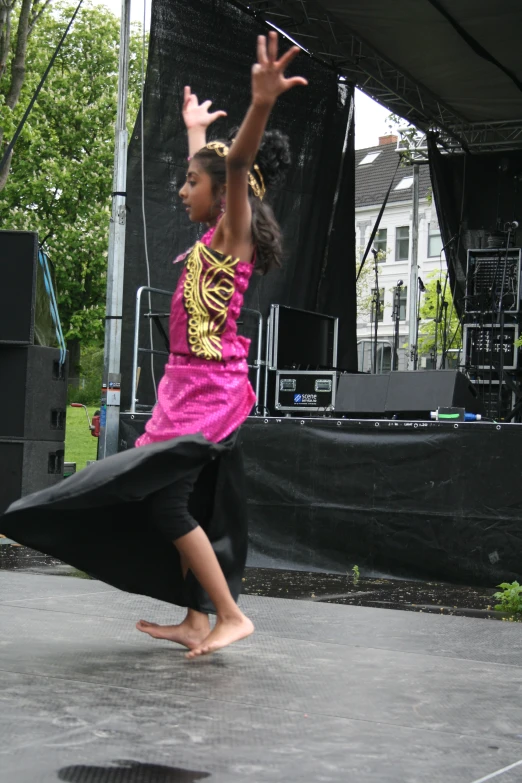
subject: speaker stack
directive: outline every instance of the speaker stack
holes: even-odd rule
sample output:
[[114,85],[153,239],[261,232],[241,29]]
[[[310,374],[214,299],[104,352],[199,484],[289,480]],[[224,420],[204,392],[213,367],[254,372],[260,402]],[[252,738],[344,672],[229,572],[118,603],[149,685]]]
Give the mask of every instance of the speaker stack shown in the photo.
[[484,404],[487,416],[495,419],[510,420],[515,405],[520,411],[520,388],[522,380],[522,352],[517,343],[522,329],[522,249],[517,247],[500,247],[468,250],[465,307],[465,320],[463,332],[463,352],[465,365]]
[[37,233],[0,230],[0,513],[20,497],[45,488],[63,480],[68,367],[55,340],[53,330],[49,328],[50,315],[49,294],[39,259]]

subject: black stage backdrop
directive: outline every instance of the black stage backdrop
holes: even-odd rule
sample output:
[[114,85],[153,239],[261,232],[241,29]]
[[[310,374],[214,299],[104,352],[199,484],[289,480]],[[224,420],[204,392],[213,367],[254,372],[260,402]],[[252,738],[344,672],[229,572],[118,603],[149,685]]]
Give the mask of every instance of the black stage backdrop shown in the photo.
[[241,431],[247,481],[250,535],[250,562],[283,568],[314,569],[348,572],[354,565],[396,576],[408,576],[490,586],[522,577],[522,491],[519,455],[521,425],[467,424],[457,426],[436,422],[382,422],[334,420],[264,419],[249,417]]
[[[456,312],[463,313],[468,249],[487,248],[487,236],[508,221],[519,220],[522,227],[522,153],[518,151],[475,155],[470,154],[454,155],[442,155],[436,146],[435,137],[428,137],[430,173],[443,244],[451,243],[446,250],[451,288],[455,293]],[[520,246],[522,239],[522,229],[518,229],[518,236],[513,236],[515,246]]]
[[[245,467],[249,522],[249,566],[345,573],[357,564],[364,574],[439,580],[489,586],[522,578],[522,484],[520,480],[520,444],[522,425],[510,424],[382,421],[248,417],[240,432]],[[122,414],[120,450],[131,447],[150,415]]]
[[[338,84],[336,73],[302,53],[290,70],[308,78],[310,87],[293,90],[279,100],[268,126],[286,131],[291,141],[293,165],[283,190],[277,194],[272,202],[284,232],[286,257],[283,269],[263,278],[255,275],[244,305],[262,312],[265,318],[271,303],[280,303],[340,316],[339,364],[350,369],[357,369],[356,340],[353,143],[353,124],[344,157],[343,176],[333,223],[331,218],[353,92],[351,86]],[[228,117],[210,128],[209,138],[223,137],[232,126],[239,124],[250,102],[250,69],[254,59],[257,34],[267,31],[256,19],[226,0],[153,0],[149,55],[144,102],[144,184],[146,221],[152,286],[173,291],[181,270],[180,265],[172,266],[172,259],[192,244],[204,229],[189,223],[177,195],[186,174],[187,143],[181,115],[183,85],[189,84],[200,99],[212,98],[215,108],[228,110]],[[127,197],[128,213],[123,309],[122,358],[122,409],[129,407],[136,290],[146,282],[141,193],[141,138],[139,117],[129,147]],[[140,362],[142,369],[138,394],[140,404],[153,404],[149,358]],[[168,311],[168,300],[154,297],[152,311]],[[148,325],[143,326],[140,335],[140,346],[148,347]],[[165,357],[155,360],[157,379],[162,375]],[[165,347],[154,326],[154,348]]]

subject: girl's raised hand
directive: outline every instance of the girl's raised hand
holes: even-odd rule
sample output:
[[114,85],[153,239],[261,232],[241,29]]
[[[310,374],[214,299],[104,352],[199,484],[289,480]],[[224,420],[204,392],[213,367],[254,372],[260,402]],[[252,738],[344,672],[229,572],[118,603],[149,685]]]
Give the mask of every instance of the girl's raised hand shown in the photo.
[[190,86],[184,86],[184,97],[182,113],[183,119],[187,130],[194,128],[205,128],[221,117],[227,116],[226,111],[221,111],[209,112],[212,102],[208,100],[199,105],[197,96],[191,92]]
[[258,36],[257,53],[258,62],[252,67],[252,103],[256,105],[272,106],[280,95],[296,86],[305,86],[309,83],[302,77],[285,78],[284,71],[301,50],[296,45],[289,50],[278,60],[278,37],[276,31],[270,31],[268,37],[268,42],[265,36]]

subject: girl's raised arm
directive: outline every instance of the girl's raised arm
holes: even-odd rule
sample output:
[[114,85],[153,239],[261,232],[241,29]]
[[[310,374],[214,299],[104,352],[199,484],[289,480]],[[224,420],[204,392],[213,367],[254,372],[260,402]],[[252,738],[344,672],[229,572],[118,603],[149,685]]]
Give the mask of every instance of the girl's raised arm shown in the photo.
[[189,151],[189,158],[206,145],[206,130],[208,126],[221,117],[227,116],[226,111],[221,111],[209,112],[212,102],[208,100],[199,105],[197,96],[191,92],[190,86],[185,86],[182,114],[187,131]]
[[226,159],[227,169],[227,206],[224,226],[227,238],[228,252],[234,255],[243,256],[245,243],[251,243],[251,211],[248,198],[248,177],[260,145],[270,113],[278,97],[297,85],[307,86],[307,80],[301,77],[285,78],[284,71],[300,50],[297,46],[290,49],[278,60],[278,37],[276,32],[269,32],[268,39],[264,36],[258,36],[257,53],[257,62],[252,68],[252,97],[251,104]]

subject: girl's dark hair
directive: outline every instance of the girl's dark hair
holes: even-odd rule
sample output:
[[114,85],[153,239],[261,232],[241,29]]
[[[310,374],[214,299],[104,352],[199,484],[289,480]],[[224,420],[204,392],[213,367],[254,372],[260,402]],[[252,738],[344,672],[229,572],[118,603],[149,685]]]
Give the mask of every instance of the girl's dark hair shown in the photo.
[[[281,230],[265,195],[263,202],[250,192],[249,198],[252,211],[252,234],[257,256],[256,272],[265,275],[272,267],[281,267],[283,251]],[[255,162],[259,166],[267,192],[281,186],[291,162],[290,148],[288,137],[280,131],[265,131]],[[215,151],[204,148],[193,156],[211,177],[217,202],[219,190],[226,182],[226,159],[218,155]],[[237,132],[237,128],[231,131],[225,143],[229,146]]]

